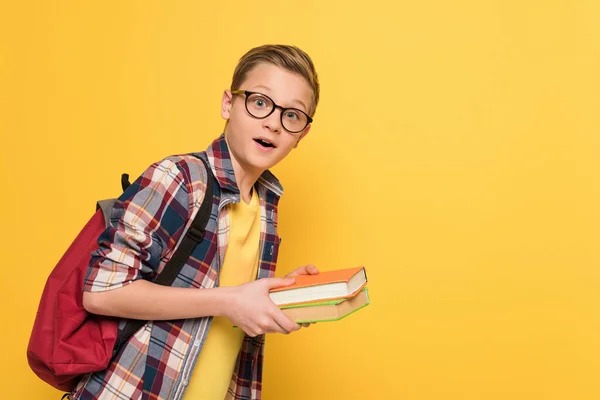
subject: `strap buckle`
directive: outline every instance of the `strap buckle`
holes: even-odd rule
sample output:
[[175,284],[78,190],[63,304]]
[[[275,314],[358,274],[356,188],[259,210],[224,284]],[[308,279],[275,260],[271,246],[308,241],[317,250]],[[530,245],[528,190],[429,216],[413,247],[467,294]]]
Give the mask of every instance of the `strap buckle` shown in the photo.
[[196,242],[200,242],[202,241],[205,234],[205,230],[202,230],[195,227],[196,226],[191,226],[189,230],[187,235],[188,237]]

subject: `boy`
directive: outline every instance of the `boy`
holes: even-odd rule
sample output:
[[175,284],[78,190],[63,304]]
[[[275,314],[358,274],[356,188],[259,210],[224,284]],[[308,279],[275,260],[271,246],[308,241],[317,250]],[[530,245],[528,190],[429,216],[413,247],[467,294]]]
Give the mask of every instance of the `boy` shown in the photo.
[[314,266],[303,266],[282,278],[273,278],[280,240],[277,234],[277,205],[282,192],[279,182],[268,170],[287,156],[309,132],[319,97],[319,84],[313,63],[308,55],[294,46],[269,45],[252,49],[240,59],[234,73],[231,88],[223,93],[221,115],[226,121],[224,133],[200,156],[207,160],[214,175],[212,212],[203,242],[198,245],[171,287],[151,283],[173,254],[176,245],[195,216],[206,192],[207,172],[201,161],[192,155],[171,156],[150,166],[124,193],[112,211],[111,225],[99,239],[100,249],[93,255],[85,282],[83,302],[86,310],[95,314],[150,321],[125,344],[105,371],[85,376],[70,395],[74,399],[183,399],[257,399],[261,397],[261,380],[265,333],[287,333],[300,329],[267,296],[271,288],[292,284],[294,275],[319,273]]

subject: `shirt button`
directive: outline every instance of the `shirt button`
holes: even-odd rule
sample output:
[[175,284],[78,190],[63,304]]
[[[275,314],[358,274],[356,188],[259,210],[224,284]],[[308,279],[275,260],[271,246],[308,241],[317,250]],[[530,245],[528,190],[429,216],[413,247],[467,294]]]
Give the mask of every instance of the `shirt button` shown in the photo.
[[273,255],[274,247],[275,246],[271,246],[270,249],[270,255],[272,256]]
[[196,339],[193,344],[196,348],[197,347],[200,345],[201,341],[198,339]]
[[187,379],[184,379],[182,382],[183,385],[186,386],[187,386],[189,382],[188,381]]

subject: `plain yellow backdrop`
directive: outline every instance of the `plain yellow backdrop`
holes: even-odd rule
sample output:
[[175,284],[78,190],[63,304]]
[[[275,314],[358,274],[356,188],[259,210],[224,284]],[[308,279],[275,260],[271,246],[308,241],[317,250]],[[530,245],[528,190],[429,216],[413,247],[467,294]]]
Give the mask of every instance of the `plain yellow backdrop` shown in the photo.
[[296,44],[312,55],[322,82],[321,100],[310,135],[275,171],[287,190],[281,202],[280,232],[283,239],[278,276],[309,262],[324,270],[366,265],[372,305],[339,323],[322,323],[288,336],[269,336],[264,373],[264,399],[536,400],[600,399],[600,232],[600,71],[600,5],[594,1],[306,1],[302,2],[2,1],[0,8],[1,261],[0,398],[58,399],[60,394],[37,379],[27,366],[25,350],[45,277],[92,212],[96,199],[119,195],[121,172],[137,176],[151,163],[170,154],[203,150],[221,131],[220,98],[242,53],[263,43]]

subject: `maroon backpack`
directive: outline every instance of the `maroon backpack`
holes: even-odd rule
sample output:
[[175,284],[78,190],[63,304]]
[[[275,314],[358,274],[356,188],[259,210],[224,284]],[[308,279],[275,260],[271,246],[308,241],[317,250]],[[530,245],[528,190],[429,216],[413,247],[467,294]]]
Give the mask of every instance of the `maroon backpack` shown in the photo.
[[[116,200],[111,199],[98,202],[97,210],[72,243],[49,275],[40,302],[27,350],[28,363],[36,375],[52,386],[60,390],[69,391],[77,384],[83,374],[105,370],[113,357],[127,340],[144,325],[146,321],[128,320],[122,331],[118,330],[119,318],[115,318],[90,314],[82,306],[84,280],[90,263],[92,253],[98,249],[98,237],[107,229],[111,210]],[[211,214],[213,193],[212,188],[213,175],[211,170],[204,159],[198,157],[205,165],[207,172],[207,191],[200,209],[198,213],[172,257],[154,282],[163,285],[170,286],[173,282],[198,243],[203,239],[206,225]],[[128,177],[124,173],[122,181],[124,191],[129,186]]]

